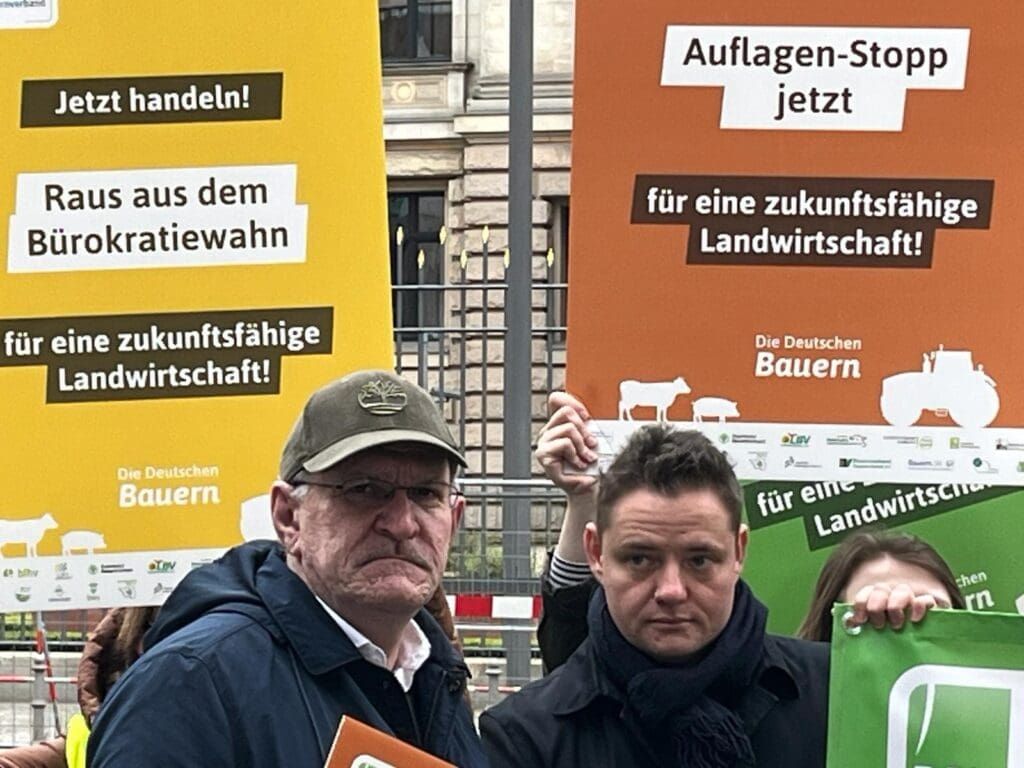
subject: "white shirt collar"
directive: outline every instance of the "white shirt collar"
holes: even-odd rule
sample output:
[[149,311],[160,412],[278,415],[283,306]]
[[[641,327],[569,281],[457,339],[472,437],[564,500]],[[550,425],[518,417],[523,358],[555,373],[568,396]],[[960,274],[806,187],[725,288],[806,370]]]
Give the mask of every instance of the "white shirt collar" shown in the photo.
[[414,620],[410,620],[400,636],[395,666],[391,668],[388,664],[385,651],[370,640],[344,619],[318,596],[314,596],[327,613],[338,625],[353,644],[364,660],[392,672],[404,691],[408,692],[412,687],[414,675],[423,665],[429,657],[431,650],[431,644],[422,630]]

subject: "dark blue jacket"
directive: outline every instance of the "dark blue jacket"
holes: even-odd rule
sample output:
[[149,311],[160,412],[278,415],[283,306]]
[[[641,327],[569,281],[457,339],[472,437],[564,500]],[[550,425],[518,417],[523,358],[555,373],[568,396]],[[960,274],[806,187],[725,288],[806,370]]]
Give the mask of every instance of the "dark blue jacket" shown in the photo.
[[415,618],[433,646],[429,659],[416,674],[411,692],[405,694],[391,673],[366,662],[306,586],[286,565],[281,548],[264,541],[235,547],[217,562],[192,572],[171,595],[146,638],[146,651],[109,693],[88,741],[88,765],[98,768],[323,768],[341,716],[348,714],[380,730],[391,733],[463,768],[487,765],[464,695],[468,669],[432,617],[423,610]]
[[[565,664],[541,680],[531,684],[480,715],[480,730],[493,768],[586,766],[590,768],[620,768],[662,765],[656,756],[662,747],[649,741],[657,737],[634,730],[630,719],[622,717],[624,698],[596,663],[594,648],[588,639],[569,658]],[[732,708],[746,726],[756,758],[756,768],[825,768],[829,657],[829,645],[766,635],[758,680]]]

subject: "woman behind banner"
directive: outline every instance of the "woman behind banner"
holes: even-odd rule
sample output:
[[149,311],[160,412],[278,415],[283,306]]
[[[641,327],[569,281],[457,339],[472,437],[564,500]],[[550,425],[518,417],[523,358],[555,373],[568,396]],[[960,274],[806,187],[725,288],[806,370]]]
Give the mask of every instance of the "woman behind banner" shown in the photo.
[[[965,600],[948,565],[933,547],[918,537],[908,533],[886,532],[863,532],[849,536],[833,551],[820,572],[808,611],[797,632],[799,638],[830,642],[832,635],[832,605],[837,602],[855,603],[864,589],[878,588],[877,599],[882,598],[885,586],[893,593],[908,590],[915,596],[911,604],[911,621],[918,621],[929,607],[966,609]],[[889,617],[894,628],[903,625],[903,613]]]

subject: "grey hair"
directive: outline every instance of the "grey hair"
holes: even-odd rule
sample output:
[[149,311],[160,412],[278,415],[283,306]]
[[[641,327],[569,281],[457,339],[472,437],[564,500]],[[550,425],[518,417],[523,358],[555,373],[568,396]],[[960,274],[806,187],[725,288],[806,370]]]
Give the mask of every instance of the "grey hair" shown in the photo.
[[296,484],[290,484],[291,490],[290,495],[293,499],[301,501],[309,495],[310,489],[310,485],[303,483]]

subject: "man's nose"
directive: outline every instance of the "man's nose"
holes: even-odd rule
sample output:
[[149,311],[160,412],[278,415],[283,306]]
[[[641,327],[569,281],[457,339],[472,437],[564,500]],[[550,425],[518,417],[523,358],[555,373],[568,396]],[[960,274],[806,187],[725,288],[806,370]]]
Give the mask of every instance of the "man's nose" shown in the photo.
[[409,498],[405,489],[396,489],[394,495],[378,512],[374,527],[381,533],[395,540],[403,540],[415,537],[419,533],[418,507]]
[[688,589],[686,581],[686,574],[679,564],[669,560],[659,571],[656,577],[656,583],[655,600],[661,603],[668,603],[673,604],[685,601],[688,596]]

